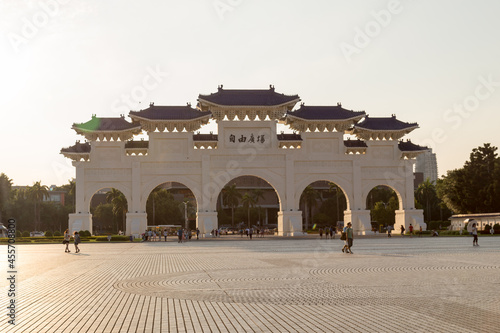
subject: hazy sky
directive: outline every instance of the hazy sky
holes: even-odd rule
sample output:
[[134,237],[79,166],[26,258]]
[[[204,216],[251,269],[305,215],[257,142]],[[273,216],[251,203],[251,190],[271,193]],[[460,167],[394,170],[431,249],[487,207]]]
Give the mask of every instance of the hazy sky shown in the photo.
[[227,89],[266,88],[273,83],[279,93],[296,94],[308,105],[335,105],[340,101],[345,108],[365,111],[372,116],[389,116],[395,113],[400,120],[419,123],[420,127],[408,136],[414,143],[431,146],[437,154],[439,174],[462,166],[473,148],[487,142],[500,147],[499,123],[500,97],[500,2],[496,0],[469,1],[445,0],[358,1],[344,0],[164,0],[160,1],[102,0],[0,0],[0,78],[1,146],[0,169],[18,185],[29,185],[38,180],[47,185],[66,183],[75,173],[70,161],[59,154],[61,148],[73,145],[77,139],[85,140],[71,129],[72,122],[87,122],[93,113],[106,118],[146,107],[153,100],[157,105],[196,104],[197,95],[215,92],[220,83]]

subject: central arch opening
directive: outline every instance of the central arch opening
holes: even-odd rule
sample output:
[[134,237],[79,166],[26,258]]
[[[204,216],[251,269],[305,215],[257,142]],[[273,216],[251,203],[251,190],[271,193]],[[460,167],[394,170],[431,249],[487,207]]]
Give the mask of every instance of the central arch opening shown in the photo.
[[90,201],[90,205],[89,209],[92,216],[93,231],[95,235],[110,234],[123,234],[125,230],[126,215],[128,211],[128,202],[126,196],[119,190],[115,188],[102,188],[94,193]]
[[239,229],[252,227],[256,228],[273,229],[277,228],[277,214],[280,209],[279,198],[273,186],[263,179],[255,176],[240,176],[228,182],[219,195],[217,201],[218,223],[220,227],[225,227]]
[[165,182],[155,187],[151,192],[148,197],[146,204],[147,221],[148,229],[156,228],[160,230],[167,228],[184,228],[190,230],[196,230],[196,218],[197,204],[196,199],[193,193],[188,187],[181,183],[175,182]]
[[302,211],[303,227],[304,231],[328,227],[342,228],[344,217],[343,213],[347,208],[347,201],[344,192],[336,183],[325,180],[319,180],[313,182],[306,186],[301,195],[300,200],[300,210]]
[[390,187],[383,185],[379,185],[371,189],[366,198],[366,209],[370,211],[371,223],[372,231],[377,232],[385,232],[389,226],[394,230],[395,218],[395,211],[400,209],[398,194],[395,190]]

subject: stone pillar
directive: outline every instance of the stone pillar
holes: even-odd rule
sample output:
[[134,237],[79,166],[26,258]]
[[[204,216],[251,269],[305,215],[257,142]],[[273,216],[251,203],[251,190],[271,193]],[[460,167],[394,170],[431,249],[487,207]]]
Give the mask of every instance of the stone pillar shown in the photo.
[[372,230],[371,223],[370,210],[345,210],[344,213],[344,226],[346,226],[348,222],[352,223],[354,233],[357,235],[365,235]]
[[[76,184],[75,193],[75,213],[81,214],[85,213],[89,214],[89,209],[90,203],[89,201],[89,205],[85,205],[85,169],[84,167],[86,162],[74,161],[73,160],[72,165],[75,166],[76,172],[76,176],[75,180]],[[70,219],[71,222],[71,216]]]
[[68,228],[71,234],[75,231],[88,230],[93,235],[92,214],[88,213],[72,213],[74,214],[69,214],[69,219]]
[[400,233],[400,228],[402,224],[406,230],[405,232],[409,230],[409,226],[411,223],[414,229],[414,233],[417,229],[418,231],[421,225],[423,230],[426,230],[426,224],[423,220],[423,210],[419,209],[410,209],[406,210],[396,210],[395,213],[396,214],[395,221],[394,230],[396,233]]
[[144,233],[147,227],[147,215],[144,211],[144,213],[127,213],[126,216],[126,229],[125,234],[128,236],[132,235],[136,238],[137,238],[143,233]]
[[298,210],[294,211],[278,211],[278,236],[300,236],[305,235],[302,229],[302,211]]
[[201,235],[210,236],[210,232],[214,229],[218,229],[218,221],[217,212],[197,212],[197,217],[196,223]]

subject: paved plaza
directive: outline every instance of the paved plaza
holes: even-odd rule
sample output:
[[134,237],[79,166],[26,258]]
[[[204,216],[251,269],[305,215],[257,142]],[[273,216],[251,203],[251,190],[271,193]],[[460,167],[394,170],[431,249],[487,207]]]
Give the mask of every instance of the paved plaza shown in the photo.
[[[81,243],[81,253],[64,253],[63,244],[17,245],[18,267],[16,326],[7,324],[6,301],[2,301],[0,332],[336,332],[500,332],[500,237],[479,237],[479,247],[473,247],[470,237],[431,238],[371,237],[355,239],[354,254],[341,254],[342,243],[339,239],[329,240],[314,238],[292,239],[269,238],[249,240],[238,236],[219,239],[207,239],[179,244],[171,237],[168,242],[144,243]],[[2,245],[2,267],[6,276],[6,246]],[[7,280],[2,278],[2,299],[6,299]]]

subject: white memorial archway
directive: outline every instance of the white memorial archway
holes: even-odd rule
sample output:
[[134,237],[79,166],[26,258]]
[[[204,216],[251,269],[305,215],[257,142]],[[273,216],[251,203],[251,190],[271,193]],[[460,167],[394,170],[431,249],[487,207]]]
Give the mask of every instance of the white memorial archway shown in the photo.
[[[142,233],[147,227],[146,202],[151,190],[166,180],[184,184],[193,192],[197,203],[197,226],[203,234],[218,227],[216,207],[218,196],[224,186],[239,176],[250,175],[264,179],[274,188],[279,199],[278,230],[280,235],[302,235],[302,213],[299,209],[300,194],[307,185],[317,180],[328,180],[338,185],[345,194],[348,206],[344,213],[344,222],[351,221],[358,235],[371,230],[370,211],[366,210],[366,196],[374,186],[385,185],[395,189],[401,207],[396,213],[396,228],[403,224],[407,229],[410,223],[417,228],[423,224],[423,211],[414,208],[413,169],[416,156],[428,149],[406,141],[399,140],[419,125],[403,122],[394,117],[370,118],[365,112],[348,111],[339,104],[332,106],[307,106],[303,104],[294,111],[295,106],[300,100],[298,95],[289,96],[275,92],[273,85],[267,90],[227,90],[220,86],[217,92],[209,95],[199,95],[197,109],[190,106],[156,106],[152,104],[146,109],[128,113],[133,122],[126,121],[124,117],[102,118],[93,115],[89,122],[73,125],[74,130],[89,140],[61,150],[62,155],[72,159],[76,170],[76,212],[69,215],[69,227],[92,230],[92,218],[89,208],[90,198],[97,188],[115,187],[126,195],[129,209],[126,220],[127,235]],[[199,134],[193,133],[212,118],[217,122],[218,134]],[[296,132],[292,134],[277,133],[277,122],[283,122]],[[145,130],[149,137],[149,141],[135,141],[130,139]],[[344,140],[344,134],[355,135],[357,140]]]

